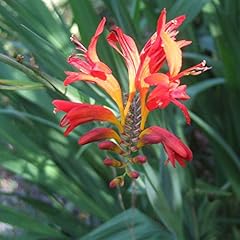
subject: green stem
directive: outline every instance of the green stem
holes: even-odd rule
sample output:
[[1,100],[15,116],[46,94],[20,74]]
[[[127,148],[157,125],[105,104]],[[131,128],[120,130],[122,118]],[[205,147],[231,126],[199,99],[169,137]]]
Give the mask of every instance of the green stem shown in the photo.
[[37,80],[38,81],[42,83],[48,88],[53,91],[56,91],[61,94],[65,96],[71,100],[77,100],[81,99],[81,96],[79,95],[77,90],[70,86],[66,89],[63,85],[61,81],[52,77],[36,68],[35,68],[30,65],[17,62],[16,60],[12,58],[0,53],[0,62],[2,62],[8,65],[13,67],[18,70],[24,73],[31,79],[35,81]]

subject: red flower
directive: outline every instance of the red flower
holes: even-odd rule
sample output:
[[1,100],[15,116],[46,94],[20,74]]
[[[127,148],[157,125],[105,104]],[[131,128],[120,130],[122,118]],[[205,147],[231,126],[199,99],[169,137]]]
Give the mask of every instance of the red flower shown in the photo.
[[75,67],[79,72],[72,72],[66,71],[67,77],[64,82],[65,87],[66,86],[73,83],[77,81],[87,81],[93,83],[95,83],[106,91],[117,104],[123,119],[123,111],[122,92],[117,80],[114,77],[111,70],[105,63],[101,62],[97,55],[96,48],[97,42],[99,37],[103,31],[106,20],[104,17],[99,24],[95,33],[90,42],[88,49],[85,48],[82,43],[78,40],[76,36],[72,35],[70,39],[76,46],[76,49],[81,51],[81,54],[77,54],[71,55],[68,59],[68,63]]
[[147,108],[151,111],[157,108],[163,109],[167,107],[170,102],[171,102],[181,109],[184,115],[187,123],[190,124],[190,117],[186,107],[180,102],[177,100],[188,100],[190,97],[186,94],[186,90],[187,86],[185,85],[180,85],[180,78],[186,75],[197,75],[209,69],[210,68],[205,66],[206,62],[204,61],[195,66],[185,70],[181,72],[174,76],[170,76],[170,71],[168,74],[158,73],[153,74],[145,78],[145,82],[151,85],[156,85],[156,87],[149,95],[147,99]]
[[142,147],[143,145],[150,144],[156,144],[160,143],[164,145],[163,146],[168,156],[168,158],[167,162],[171,161],[171,164],[175,167],[176,160],[181,166],[185,166],[185,161],[191,161],[192,159],[192,153],[190,149],[178,138],[176,136],[165,129],[157,126],[153,126],[144,130],[140,135],[140,139],[138,145],[138,147]]
[[[135,43],[133,39],[122,32],[121,28],[115,27],[112,32],[108,35],[107,39],[110,45],[114,47],[124,58],[129,72],[129,98],[124,111],[126,116],[137,88],[141,95],[141,113],[142,117],[141,126],[143,130],[149,111],[155,110],[152,108],[146,108],[146,98],[149,87],[149,84],[144,80],[152,74],[157,73],[166,60],[170,63],[171,74],[177,72],[181,67],[181,62],[182,56],[180,48],[188,45],[192,42],[184,40],[175,41],[178,33],[177,28],[182,24],[185,19],[185,16],[180,16],[166,23],[166,10],[164,9],[161,13],[158,20],[156,32],[152,36],[147,42],[140,53],[138,51]],[[168,88],[164,88],[160,92],[168,92]],[[173,63],[175,55],[178,60]]]
[[61,119],[60,123],[60,127],[67,127],[66,131],[64,133],[65,137],[66,136],[76,127],[82,124],[93,121],[107,121],[112,123],[116,125],[120,131],[122,131],[122,127],[119,121],[118,120],[111,111],[101,106],[81,103],[77,103],[61,100],[54,100],[53,103],[56,112],[61,111],[65,112],[67,114]]

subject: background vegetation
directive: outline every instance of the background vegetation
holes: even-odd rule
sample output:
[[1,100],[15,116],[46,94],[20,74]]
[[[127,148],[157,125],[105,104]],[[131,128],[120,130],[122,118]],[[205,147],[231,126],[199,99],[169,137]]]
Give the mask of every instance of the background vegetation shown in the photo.
[[[30,190],[20,191],[14,190],[0,192],[1,199],[5,199],[0,205],[0,221],[15,226],[15,231],[10,234],[0,230],[1,239],[86,239],[176,239],[185,240],[240,239],[240,209],[239,205],[240,193],[240,117],[239,104],[240,84],[238,70],[240,59],[240,47],[239,19],[240,5],[238,0],[227,1],[223,0],[104,0],[100,1],[78,0],[59,1],[47,6],[43,1],[17,0],[1,0],[0,6],[0,167],[11,173]],[[128,184],[121,190],[109,190],[107,183],[115,174],[102,164],[105,155],[93,144],[81,148],[77,143],[78,136],[93,126],[88,124],[80,127],[67,138],[63,137],[63,130],[59,128],[57,116],[53,115],[51,101],[56,98],[89,101],[94,98],[98,103],[109,105],[100,90],[87,84],[76,84],[66,90],[63,86],[64,71],[71,68],[65,60],[75,47],[69,41],[70,32],[79,32],[83,43],[87,45],[101,17],[106,16],[110,23],[114,23],[122,27],[126,33],[134,37],[140,48],[155,29],[157,19],[163,6],[167,8],[169,20],[181,14],[187,14],[187,22],[181,27],[181,39],[191,39],[194,43],[184,51],[184,62],[187,67],[206,59],[212,70],[196,78],[185,78],[192,99],[188,102],[193,123],[190,127],[186,127],[181,113],[174,108],[154,113],[149,122],[170,128],[178,135],[187,140],[194,153],[194,161],[184,169],[163,165],[164,155],[159,146],[145,148],[144,152],[148,157],[150,163],[139,169],[142,179]],[[102,37],[99,42],[98,50],[102,59],[111,66],[115,75],[121,80],[122,87],[126,89],[126,71],[122,62]],[[3,176],[0,182],[3,186]]]

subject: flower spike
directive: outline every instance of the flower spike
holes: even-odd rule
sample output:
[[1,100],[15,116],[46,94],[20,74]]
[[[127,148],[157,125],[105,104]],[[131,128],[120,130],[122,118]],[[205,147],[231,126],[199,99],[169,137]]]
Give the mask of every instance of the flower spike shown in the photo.
[[[103,164],[116,170],[119,174],[108,183],[110,188],[120,187],[124,186],[126,177],[133,181],[137,181],[141,174],[135,170],[133,166],[146,163],[147,157],[138,153],[139,149],[149,144],[161,144],[167,156],[166,163],[170,162],[174,168],[178,164],[183,167],[192,160],[192,151],[179,138],[166,129],[159,126],[153,126],[145,127],[148,115],[156,109],[164,110],[171,104],[176,105],[182,112],[188,125],[191,121],[187,107],[182,103],[190,98],[187,92],[187,85],[181,85],[181,77],[198,75],[210,69],[204,60],[195,66],[182,70],[183,61],[182,48],[192,43],[187,40],[178,40],[179,28],[185,20],[185,15],[179,16],[167,22],[167,12],[165,8],[160,13],[157,23],[156,30],[146,42],[140,52],[133,38],[124,33],[118,26],[114,26],[107,37],[107,43],[123,57],[128,73],[129,88],[127,93],[123,93],[118,82],[109,66],[99,59],[97,52],[97,43],[104,30],[106,19],[102,19],[91,39],[88,48],[84,46],[76,36],[72,35],[70,39],[74,44],[78,52],[69,56],[68,63],[74,67],[76,72],[66,71],[65,86],[81,81],[96,85],[104,90],[118,106],[118,112],[102,106],[93,104],[72,102],[63,100],[54,100],[53,104],[55,107],[54,112],[60,111],[65,113],[60,122],[60,127],[66,127],[64,134],[66,136],[79,125],[97,121],[104,122],[109,125],[95,128],[81,135],[78,144],[83,145],[98,141],[98,148],[107,152],[108,156],[103,160]],[[167,71],[162,71],[162,65],[167,65]]]

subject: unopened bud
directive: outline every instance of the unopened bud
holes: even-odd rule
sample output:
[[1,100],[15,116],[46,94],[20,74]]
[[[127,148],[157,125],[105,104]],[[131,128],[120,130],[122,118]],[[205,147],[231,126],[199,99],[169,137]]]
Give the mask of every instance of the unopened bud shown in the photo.
[[121,176],[119,176],[115,178],[109,183],[109,187],[112,188],[114,188],[118,186],[120,186],[120,187],[124,186],[124,178]]
[[110,141],[104,141],[98,144],[99,149],[104,150],[109,150],[115,152],[119,154],[122,154],[123,152],[123,150],[116,144]]
[[139,177],[139,173],[136,171],[131,171],[127,173],[130,178],[137,179]]
[[132,152],[134,152],[138,151],[138,147],[137,146],[133,146],[130,148]]
[[137,156],[132,159],[133,164],[134,163],[143,164],[147,162],[147,157],[143,155],[139,155]]
[[124,163],[120,161],[114,159],[108,158],[107,158],[103,161],[106,166],[119,167],[123,167],[124,165]]

